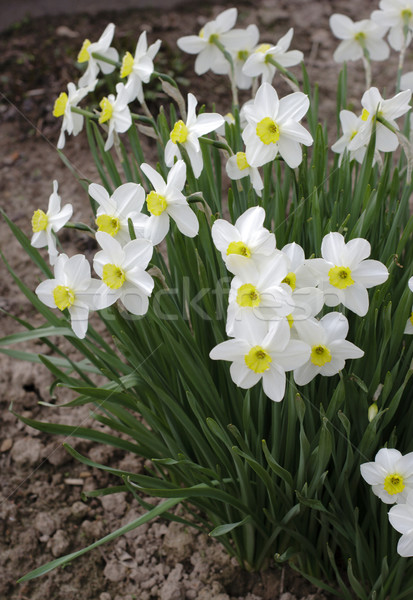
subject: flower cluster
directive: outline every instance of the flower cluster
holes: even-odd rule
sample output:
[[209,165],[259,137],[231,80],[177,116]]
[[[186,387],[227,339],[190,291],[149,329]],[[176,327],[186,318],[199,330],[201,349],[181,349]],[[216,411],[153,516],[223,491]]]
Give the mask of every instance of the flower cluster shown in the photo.
[[318,375],[333,376],[345,367],[345,359],[362,357],[364,352],[346,339],[349,326],[345,316],[336,312],[328,313],[320,319],[316,318],[325,303],[329,307],[342,304],[360,316],[364,316],[368,308],[367,288],[383,283],[389,277],[386,267],[378,261],[367,259],[370,254],[370,245],[365,239],[353,239],[346,244],[342,234],[332,233],[325,236],[322,243],[322,258],[306,260],[303,249],[294,242],[277,251],[275,236],[264,227],[265,211],[259,206],[247,210],[233,225],[219,218],[212,227],[212,237],[229,271],[234,274],[229,295],[226,330],[231,339],[218,344],[210,353],[211,359],[231,361],[230,373],[234,383],[243,388],[250,388],[261,380],[265,394],[274,401],[280,401],[285,394],[286,371],[293,371],[295,383],[305,385]]
[[374,462],[365,463],[360,466],[362,476],[368,484],[372,485],[372,490],[385,504],[398,504],[389,510],[388,516],[391,524],[402,535],[398,543],[397,552],[404,557],[413,556],[413,452],[403,455],[396,449],[381,448],[376,455]]
[[[74,334],[83,339],[86,335],[90,310],[102,310],[120,300],[126,309],[134,315],[143,315],[148,311],[149,298],[155,285],[153,279],[146,270],[151,259],[154,245],[160,243],[168,233],[170,217],[174,220],[179,230],[186,236],[193,237],[198,233],[198,220],[181,191],[186,182],[186,166],[182,160],[178,160],[169,172],[166,180],[148,164],[139,165],[155,189],[146,194],[141,184],[129,182],[118,187],[111,196],[103,186],[94,183],[89,186],[89,194],[97,205],[95,238],[100,247],[93,260],[93,267],[100,280],[92,279],[90,266],[85,256],[77,255],[70,258],[64,254],[58,254],[52,233],[58,231],[72,215],[72,205],[66,205],[60,211],[60,198],[57,194],[57,182],[54,182],[54,191],[50,198],[48,211],[37,210],[32,217],[33,231],[32,245],[39,247],[48,245],[51,262],[54,266],[54,278],[40,283],[36,290],[37,295],[48,306],[62,311],[68,309]],[[148,214],[141,212],[145,203]]]
[[410,110],[411,91],[407,90],[400,92],[388,100],[384,100],[377,88],[373,87],[365,92],[361,100],[362,112],[359,116],[348,110],[342,110],[339,115],[343,133],[342,137],[331,147],[333,151],[340,154],[340,164],[345,152],[349,152],[350,160],[354,159],[362,163],[374,130],[375,138],[375,153],[377,158],[377,152],[392,152],[398,148],[400,135],[398,132],[399,128],[395,120],[404,115]]

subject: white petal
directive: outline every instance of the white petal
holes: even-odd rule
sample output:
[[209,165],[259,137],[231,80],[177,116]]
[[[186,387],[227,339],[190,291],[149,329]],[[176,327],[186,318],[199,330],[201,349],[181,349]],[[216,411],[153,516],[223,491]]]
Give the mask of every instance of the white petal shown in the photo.
[[37,287],[35,291],[36,294],[43,303],[47,306],[51,308],[56,308],[56,304],[53,295],[53,291],[59,283],[56,279],[50,279],[40,283]]
[[145,163],[141,164],[141,169],[146,176],[150,181],[152,185],[158,194],[165,195],[166,187],[166,183],[162,176],[152,167],[148,164]]
[[145,315],[148,309],[149,303],[148,296],[140,293],[135,286],[124,284],[120,298],[126,309],[133,314],[138,315]]
[[315,376],[319,374],[320,368],[312,364],[311,361],[309,361],[294,371],[294,379],[297,385],[305,385],[311,381]]
[[336,232],[332,232],[323,237],[322,241],[321,250],[322,257],[327,261],[332,263],[337,266],[346,266],[342,264],[342,254],[345,248],[345,244],[344,237],[340,233]]
[[403,534],[407,534],[413,530],[413,511],[411,506],[407,504],[400,504],[391,508],[388,514],[391,525],[399,532]]
[[168,208],[169,215],[173,218],[182,234],[183,234],[189,237],[195,237],[198,233],[199,229],[199,225],[198,220],[195,214],[192,210],[187,204],[183,205],[177,205],[171,204]]
[[190,54],[197,54],[201,52],[205,47],[208,41],[195,35],[191,35],[182,37],[177,40],[177,45],[179,49]]
[[122,264],[125,270],[133,268],[138,266],[140,268],[145,269],[152,257],[153,251],[153,244],[147,239],[135,239],[126,244],[123,249],[125,257]]
[[112,201],[118,206],[119,212],[124,214],[133,211],[140,212],[143,206],[145,195],[143,187],[139,184],[129,182],[118,187],[114,192],[112,196]]
[[333,14],[330,18],[329,23],[333,33],[338,39],[347,39],[353,35],[354,27],[354,22],[348,17],[344,15],[340,14]]
[[326,343],[328,346],[328,343],[337,340],[344,340],[348,333],[349,326],[347,318],[341,313],[334,312],[326,314],[320,321],[320,324],[324,329],[326,333]]
[[169,230],[169,215],[165,210],[161,215],[157,216],[152,215],[148,220],[145,225],[144,232],[144,237],[150,240],[154,246],[158,244],[165,238]]
[[343,300],[342,301],[343,305],[360,316],[365,316],[368,310],[369,302],[368,294],[366,288],[360,284],[356,281],[355,283],[344,290]]
[[276,365],[263,373],[262,381],[264,393],[272,400],[276,402],[280,402],[283,398],[285,393],[285,386],[286,380],[285,373],[283,369],[277,365]]
[[279,152],[282,157],[289,167],[293,169],[297,167],[301,164],[302,160],[302,152],[300,144],[290,138],[286,137],[280,137],[278,144]]
[[401,557],[413,557],[413,533],[411,530],[408,534],[402,535],[398,543],[397,547],[397,551]]
[[279,101],[279,107],[277,117],[277,121],[286,121],[290,119],[294,121],[298,121],[307,113],[309,106],[309,97],[301,92],[296,92],[287,96],[286,96]]
[[277,363],[286,371],[290,371],[302,366],[310,359],[311,347],[305,342],[298,340],[290,340],[287,346],[283,349],[282,353],[277,353],[276,358]]
[[197,137],[205,135],[210,132],[215,130],[225,123],[224,117],[216,113],[203,113],[197,117],[195,124],[191,126],[191,131],[194,132]]
[[175,188],[180,191],[182,190],[185,184],[186,180],[186,166],[184,160],[178,160],[174,165],[168,174],[167,181],[167,190],[171,187]]
[[87,305],[79,304],[75,304],[69,308],[69,312],[71,316],[71,325],[74,332],[78,338],[83,339],[86,335],[88,324],[89,309]]
[[234,339],[230,339],[232,340],[227,340],[221,343],[216,346],[211,350],[209,355],[211,359],[216,360],[243,361],[245,356],[249,352],[250,348],[249,344],[246,341]]
[[352,275],[355,280],[367,288],[369,288],[384,283],[388,279],[389,273],[385,265],[378,261],[374,260],[364,260],[352,271]]

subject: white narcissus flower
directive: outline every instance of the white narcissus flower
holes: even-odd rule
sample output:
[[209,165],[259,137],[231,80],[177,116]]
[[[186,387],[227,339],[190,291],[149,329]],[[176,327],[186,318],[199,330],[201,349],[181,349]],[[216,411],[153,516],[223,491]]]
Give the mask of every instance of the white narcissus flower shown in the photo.
[[113,37],[115,29],[115,24],[108,24],[98,41],[91,43],[89,39],[84,40],[82,47],[78,55],[77,59],[79,63],[88,63],[87,68],[77,84],[81,87],[90,85],[95,81],[100,70],[105,74],[109,74],[115,69],[115,65],[110,64],[106,61],[97,59],[93,57],[93,53],[98,54],[111,61],[118,61],[118,53],[116,49],[110,47]]
[[[406,323],[406,326],[404,332],[406,334],[413,334],[413,308],[410,316]],[[408,286],[409,288],[413,293],[413,277],[411,277],[408,282]]]
[[217,16],[215,20],[206,23],[198,35],[185,36],[178,39],[177,44],[179,48],[185,52],[198,55],[195,62],[195,71],[198,75],[202,75],[210,69],[217,74],[228,74],[230,66],[226,58],[219,48],[215,45],[215,41],[220,42],[229,51],[239,43],[245,35],[244,30],[232,30],[235,24],[237,17],[237,8],[231,8],[224,11]]
[[284,372],[294,370],[306,361],[310,353],[310,346],[299,340],[290,340],[290,327],[285,319],[274,323],[267,334],[263,338],[261,328],[251,330],[243,327],[241,332],[237,332],[235,339],[224,341],[211,350],[210,359],[231,361],[230,373],[233,381],[238,386],[245,389],[251,388],[262,379],[264,393],[273,401],[278,402],[284,398],[286,377]]
[[371,250],[370,242],[361,238],[356,238],[346,243],[343,236],[337,232],[333,232],[326,235],[323,239],[321,249],[322,259],[312,259],[306,262],[308,266],[312,271],[319,282],[318,287],[323,290],[325,305],[333,307],[341,303],[346,307],[360,316],[364,316],[368,311],[369,301],[367,289],[385,282],[390,274],[384,264],[376,260],[365,260],[370,256]]
[[33,235],[31,241],[31,245],[36,248],[48,247],[49,259],[51,265],[55,264],[58,254],[55,239],[53,234],[60,230],[70,219],[73,212],[73,208],[71,204],[66,204],[61,209],[61,198],[58,192],[58,183],[55,179],[53,182],[53,191],[49,198],[48,208],[46,213],[40,209],[36,210],[33,215],[31,220]]
[[226,171],[231,180],[238,180],[248,176],[250,177],[251,183],[257,195],[261,197],[264,185],[260,174],[257,167],[251,167],[247,161],[245,152],[240,151],[235,155],[231,156],[226,163]]
[[129,95],[123,83],[118,83],[116,86],[116,98],[112,93],[108,97],[104,97],[99,104],[101,111],[99,119],[99,123],[108,125],[108,136],[104,148],[106,152],[112,147],[114,140],[114,133],[123,133],[128,130],[132,123],[132,117],[128,105],[129,99]]
[[152,292],[154,285],[153,278],[145,271],[153,253],[153,245],[148,239],[136,239],[129,242],[123,247],[109,234],[102,232],[96,232],[96,240],[103,249],[95,254],[93,265],[96,272],[103,281],[98,291],[98,308],[102,309],[114,304],[117,300],[121,300],[127,310],[136,315],[142,315],[147,312],[149,304],[148,299]]
[[78,88],[71,82],[67,85],[68,93],[62,92],[56,100],[54,105],[53,116],[58,117],[63,116],[61,131],[57,145],[57,149],[62,149],[65,144],[65,131],[70,135],[76,136],[83,128],[84,117],[80,114],[72,112],[72,107],[77,107],[78,103],[90,92],[94,90],[98,80],[94,80],[89,86]]
[[348,148],[351,151],[356,150],[369,143],[374,124],[376,133],[376,150],[387,152],[393,151],[397,148],[399,143],[397,135],[377,119],[375,117],[381,118],[385,120],[395,129],[400,129],[394,120],[407,113],[411,109],[410,102],[412,92],[408,90],[400,92],[392,98],[384,100],[377,88],[372,87],[364,93],[361,102],[363,109],[361,117],[365,124],[359,130],[349,143]]
[[307,385],[316,375],[333,376],[344,368],[346,358],[361,358],[365,354],[361,349],[345,339],[348,332],[348,322],[345,316],[340,313],[327,313],[320,321],[313,319],[302,320],[298,330],[299,337],[311,347],[311,353],[309,359],[301,366],[294,371],[294,380],[299,385]]
[[125,87],[129,95],[129,103],[137,98],[141,104],[144,100],[142,83],[148,83],[154,70],[153,61],[161,45],[161,39],[152,44],[148,48],[147,43],[146,33],[144,30],[139,38],[136,48],[134,57],[129,51],[124,55],[120,74],[122,78],[128,77]]
[[[413,23],[413,0],[381,0],[379,4],[379,10],[374,10],[371,16],[372,20],[387,29],[390,28],[388,39],[390,46],[397,51],[401,50],[404,44],[407,46],[409,45],[412,37]],[[407,27],[407,38],[405,38],[404,28]]]
[[198,234],[199,226],[198,219],[188,204],[186,199],[181,190],[183,189],[186,181],[186,166],[183,160],[178,160],[169,172],[166,182],[158,172],[149,165],[145,163],[141,165],[141,169],[150,181],[155,189],[148,194],[146,198],[147,206],[150,216],[145,225],[144,233],[144,237],[150,239],[154,245],[160,243],[169,231],[169,221],[172,217],[181,233],[189,237],[194,237]]
[[182,156],[177,143],[182,144],[188,154],[195,177],[199,177],[203,168],[203,162],[202,155],[198,138],[211,132],[217,129],[224,124],[224,117],[216,113],[206,113],[196,116],[195,109],[198,102],[192,93],[188,93],[188,107],[186,124],[181,120],[176,122],[170,135],[170,138],[165,147],[165,162],[168,167],[172,167],[175,157],[181,160]]
[[293,311],[292,292],[288,284],[282,283],[288,272],[288,261],[281,251],[274,251],[273,255],[264,261],[260,267],[241,269],[231,282],[226,329],[227,335],[233,336],[237,327],[254,329],[264,325],[266,330],[272,325],[274,321],[287,316]]
[[303,52],[296,50],[288,50],[291,43],[294,31],[291,27],[288,32],[280,39],[276,45],[264,44],[259,45],[247,60],[243,68],[243,73],[250,77],[262,76],[262,82],[271,83],[276,71],[276,66],[270,63],[271,58],[284,68],[286,68],[297,65],[303,60]]
[[89,263],[84,255],[76,255],[70,258],[64,254],[60,254],[57,258],[54,268],[55,278],[44,281],[39,284],[35,291],[40,300],[50,308],[57,308],[62,311],[68,309],[71,319],[71,326],[76,336],[83,339],[87,332],[89,311],[97,309],[97,295],[98,289],[101,285],[100,281],[91,278],[91,272]]
[[390,51],[388,45],[383,39],[389,27],[380,25],[368,19],[354,22],[347,16],[340,14],[335,14],[330,17],[330,26],[335,36],[339,39],[343,40],[334,52],[334,59],[336,62],[353,61],[362,59],[366,50],[371,60],[383,61],[388,58]]
[[148,217],[141,212],[145,199],[145,192],[142,186],[139,184],[129,182],[118,187],[110,197],[109,194],[103,186],[93,183],[89,185],[88,192],[91,197],[98,203],[95,222],[98,227],[98,231],[102,231],[112,236],[122,245],[131,240],[129,230],[128,220],[131,219],[136,237],[144,237],[143,232]]
[[243,73],[243,68],[247,59],[251,55],[258,43],[259,39],[259,30],[255,24],[251,24],[243,31],[243,35],[237,42],[239,43],[232,44],[231,53],[233,59],[235,80],[236,86],[240,89],[250,89],[253,78]]
[[413,490],[413,453],[411,452],[403,456],[398,450],[383,448],[376,454],[374,462],[364,463],[360,465],[361,474],[367,483],[372,486],[373,493],[381,499],[385,504],[405,503],[409,492]]
[[211,231],[214,244],[218,251],[220,251],[222,258],[225,263],[228,270],[232,272],[240,272],[250,263],[252,263],[252,269],[257,269],[263,258],[268,257],[274,252],[276,244],[275,236],[266,229],[263,225],[265,218],[265,210],[261,207],[256,206],[250,208],[241,215],[236,221],[234,225],[223,219],[217,219],[214,223]]
[[343,133],[342,137],[337,140],[331,147],[332,151],[340,154],[339,161],[340,166],[345,152],[349,152],[349,157],[350,161],[354,159],[361,164],[363,161],[368,146],[362,146],[356,150],[349,151],[348,147],[351,141],[358,133],[365,123],[362,119],[349,110],[340,110],[340,120]]
[[263,83],[258,90],[253,103],[244,107],[244,113],[248,124],[243,132],[242,137],[246,147],[246,158],[249,165],[259,167],[275,159],[278,152],[291,169],[296,167],[302,162],[302,152],[300,144],[311,145],[313,141],[311,134],[298,122],[307,112],[309,105],[309,100],[307,96],[300,92],[293,93],[279,100],[276,90],[269,83]]
[[288,263],[288,273],[284,281],[286,283],[290,286],[293,292],[297,289],[310,287],[314,287],[315,282],[312,272],[308,269],[303,248],[298,244],[294,242],[285,245],[280,251],[287,257]]
[[406,504],[398,504],[390,509],[388,515],[390,523],[396,531],[402,534],[397,546],[397,551],[401,557],[409,557],[413,556],[413,492],[410,492],[406,500]]

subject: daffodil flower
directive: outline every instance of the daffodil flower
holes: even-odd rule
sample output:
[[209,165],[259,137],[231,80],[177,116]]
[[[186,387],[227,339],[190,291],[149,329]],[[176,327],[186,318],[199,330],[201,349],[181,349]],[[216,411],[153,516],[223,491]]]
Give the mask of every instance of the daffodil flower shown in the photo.
[[343,134],[331,147],[332,151],[339,154],[339,165],[341,165],[345,152],[349,152],[349,157],[350,161],[354,159],[361,164],[363,162],[367,147],[366,145],[360,146],[357,150],[349,151],[349,145],[351,141],[359,132],[364,125],[365,122],[358,116],[351,111],[347,110],[340,110],[340,120]]
[[85,338],[88,324],[89,311],[97,309],[97,295],[101,282],[91,278],[91,272],[89,263],[84,255],[76,255],[70,258],[64,254],[60,254],[55,263],[54,272],[55,278],[44,281],[39,284],[35,291],[40,300],[50,308],[57,308],[62,311],[68,309],[71,319],[71,325],[76,337]]
[[230,8],[219,14],[216,19],[205,24],[198,35],[185,36],[178,39],[177,44],[179,48],[185,52],[198,55],[195,62],[195,71],[198,75],[202,75],[210,69],[217,74],[228,74],[229,70],[229,64],[223,53],[217,46],[215,42],[219,42],[228,50],[236,46],[239,41],[243,39],[245,35],[243,30],[232,30],[235,24],[237,17],[237,8]]
[[98,291],[98,308],[101,309],[113,305],[117,300],[121,300],[126,309],[133,314],[138,315],[146,314],[149,304],[149,298],[154,286],[153,278],[145,271],[153,253],[153,245],[148,239],[134,239],[122,247],[119,242],[106,232],[96,232],[96,239],[102,250],[97,252],[93,261],[94,269],[103,282]]
[[110,197],[108,193],[104,187],[98,184],[93,183],[89,185],[88,192],[91,197],[98,203],[95,222],[98,228],[98,231],[102,231],[110,235],[123,245],[131,240],[129,230],[128,220],[131,219],[136,237],[144,237],[143,232],[148,217],[141,212],[145,199],[145,191],[141,185],[129,182],[118,187]]
[[274,251],[270,258],[264,261],[260,269],[246,269],[232,279],[229,295],[229,300],[226,329],[227,334],[233,336],[237,323],[251,328],[263,326],[266,331],[274,321],[287,316],[293,311],[292,290],[287,284],[283,283],[288,271],[288,261],[281,251]]
[[263,258],[268,257],[274,252],[276,244],[275,236],[266,229],[263,225],[265,218],[265,210],[261,207],[251,207],[240,216],[236,221],[234,225],[223,219],[217,219],[212,226],[212,236],[214,244],[221,255],[229,271],[238,273],[246,268],[248,263],[252,263],[252,269],[256,269]]
[[393,129],[400,129],[394,120],[407,113],[411,109],[410,100],[412,94],[410,90],[402,91],[392,98],[384,100],[377,88],[373,87],[364,92],[361,102],[363,109],[361,120],[365,123],[351,140],[347,146],[350,151],[356,150],[365,145],[369,142],[374,125],[376,134],[376,149],[385,152],[392,152],[397,148],[399,143],[397,135],[385,125],[378,120],[381,118],[388,122]]
[[105,74],[111,73],[115,69],[115,65],[109,63],[104,60],[100,60],[93,57],[93,53],[101,55],[105,59],[114,62],[118,61],[118,53],[116,49],[110,47],[113,37],[115,29],[115,25],[111,22],[105,29],[98,41],[91,43],[88,39],[84,40],[83,44],[77,59],[79,63],[83,63],[87,62],[87,69],[79,80],[78,84],[80,88],[91,85],[96,79],[100,70]]
[[[388,39],[390,46],[397,51],[401,50],[403,46],[407,47],[410,43],[412,38],[413,24],[413,0],[381,0],[379,4],[379,10],[375,10],[371,15],[371,19],[378,24],[386,28],[386,30],[390,28]],[[405,36],[405,28],[407,28],[407,36]]]
[[99,120],[99,124],[108,124],[108,136],[104,148],[106,152],[112,147],[114,140],[114,133],[122,133],[128,130],[132,123],[132,117],[128,105],[129,99],[129,95],[123,83],[118,83],[116,86],[117,95],[110,94],[109,96],[102,99],[99,105],[101,109]]
[[370,60],[382,61],[388,58],[390,51],[388,45],[383,39],[387,31],[388,27],[384,25],[379,25],[371,20],[365,19],[360,21],[354,22],[347,16],[340,14],[335,14],[330,17],[330,26],[334,35],[339,39],[343,40],[334,52],[334,59],[336,62],[353,61],[362,59],[367,51]]
[[327,313],[319,322],[315,319],[301,320],[297,331],[300,339],[309,345],[311,352],[308,360],[294,371],[294,380],[299,385],[305,385],[319,374],[326,376],[333,376],[345,367],[345,359],[362,357],[364,353],[361,349],[345,339],[348,332],[348,322],[345,316],[340,313]]
[[311,134],[298,122],[307,112],[309,105],[309,100],[307,96],[300,92],[293,93],[279,100],[276,90],[269,83],[263,83],[258,90],[253,103],[244,106],[244,113],[248,124],[243,132],[242,137],[246,147],[246,158],[249,165],[259,167],[273,160],[279,154],[291,168],[297,167],[302,162],[302,152],[300,144],[311,145],[313,141]]
[[309,345],[299,340],[290,340],[290,327],[285,319],[274,323],[266,335],[262,338],[262,333],[255,329],[242,328],[242,332],[236,332],[236,337],[218,344],[210,353],[210,358],[216,360],[226,360],[232,363],[230,369],[231,378],[237,386],[246,389],[253,387],[262,379],[263,391],[272,401],[279,402],[284,398],[286,378],[285,373],[295,369],[307,361],[310,351]]
[[147,208],[150,216],[145,225],[144,233],[144,237],[150,239],[154,245],[160,243],[168,233],[170,216],[174,221],[181,233],[189,237],[194,237],[198,234],[199,226],[198,219],[188,204],[186,199],[181,190],[183,189],[186,181],[186,166],[183,160],[178,160],[169,172],[166,182],[158,172],[149,165],[145,163],[141,165],[141,169],[150,181],[154,188],[146,197]]
[[48,246],[49,260],[51,265],[55,264],[58,254],[55,239],[53,233],[57,233],[70,219],[73,212],[73,208],[71,204],[66,204],[61,209],[61,198],[58,192],[58,183],[55,179],[53,182],[53,191],[49,198],[48,208],[46,213],[40,209],[36,210],[32,217],[32,225],[33,235],[31,241],[31,245],[36,248]]
[[264,44],[258,45],[245,63],[243,69],[243,73],[250,77],[262,76],[261,82],[271,83],[274,77],[276,70],[276,66],[271,63],[271,59],[283,67],[287,68],[299,64],[303,59],[303,52],[296,50],[288,50],[291,43],[294,31],[291,27],[288,32],[280,39],[276,45]]
[[65,133],[75,136],[82,130],[84,121],[83,115],[72,112],[72,108],[77,106],[80,101],[90,92],[94,90],[98,80],[94,80],[90,85],[81,88],[77,88],[74,83],[70,82],[67,87],[68,93],[62,92],[56,100],[54,105],[53,116],[58,117],[63,117],[61,131],[57,145],[58,150],[64,148],[65,144]]
[[403,456],[397,449],[391,449],[383,448],[376,454],[374,462],[364,463],[360,465],[361,474],[367,483],[372,486],[373,493],[381,499],[385,504],[405,503],[409,492],[413,490],[413,451]]
[[398,504],[390,509],[388,516],[390,523],[396,531],[402,534],[397,546],[397,551],[401,557],[409,557],[413,556],[413,492],[410,492],[407,497],[405,504]]
[[246,177],[250,177],[251,183],[257,195],[261,197],[264,185],[261,176],[257,167],[250,166],[247,161],[245,152],[240,151],[229,158],[226,164],[226,171],[231,180],[238,180]]
[[198,102],[192,93],[188,93],[188,110],[186,124],[181,120],[176,122],[170,134],[170,138],[165,147],[165,162],[167,166],[172,167],[174,163],[175,158],[182,159],[181,153],[177,144],[181,144],[185,149],[188,155],[195,177],[199,177],[203,168],[203,162],[202,155],[198,138],[217,129],[225,123],[224,118],[217,113],[206,113],[196,116],[195,109]]
[[367,240],[360,238],[353,239],[346,243],[343,236],[337,232],[333,232],[326,235],[323,239],[321,249],[322,259],[312,259],[307,262],[307,266],[312,270],[320,288],[324,293],[325,305],[333,307],[341,303],[349,309],[360,316],[364,316],[367,312],[369,304],[367,289],[385,282],[389,274],[387,268],[380,262],[376,260],[366,260],[371,252],[371,246]]
[[144,30],[139,38],[136,48],[134,57],[129,51],[124,55],[120,74],[122,78],[127,77],[126,89],[129,95],[129,103],[136,98],[141,104],[144,100],[142,83],[148,83],[154,70],[153,61],[161,45],[161,39],[152,44],[148,48],[146,34]]
[[236,39],[232,45],[230,51],[233,60],[235,83],[239,89],[248,89],[251,87],[253,79],[252,77],[244,73],[243,68],[248,58],[253,52],[259,41],[259,30],[255,24],[251,24],[243,31],[243,35]]

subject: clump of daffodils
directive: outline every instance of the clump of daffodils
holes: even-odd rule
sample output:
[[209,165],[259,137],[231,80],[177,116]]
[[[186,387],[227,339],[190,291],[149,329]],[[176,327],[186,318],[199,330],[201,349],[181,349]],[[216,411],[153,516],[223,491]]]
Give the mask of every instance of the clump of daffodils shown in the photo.
[[[157,422],[156,395],[169,386],[166,399],[178,390],[194,414],[189,379],[205,378],[208,394],[213,372],[219,374],[216,394],[226,420],[231,415],[224,388],[245,423],[257,411],[262,424],[267,418],[298,412],[301,452],[308,447],[310,471],[301,456],[292,467],[305,484],[297,489],[278,462],[276,440],[268,456],[253,438],[257,431],[236,435],[241,449],[230,444],[230,452],[244,461],[235,464],[239,480],[240,464],[255,471],[257,486],[264,471],[266,490],[277,480],[268,505],[278,496],[284,501],[295,488],[300,502],[321,503],[308,474],[330,459],[329,427],[336,415],[348,419],[340,409],[356,384],[367,395],[378,389],[364,414],[367,427],[375,428],[383,413],[377,402],[382,389],[388,396],[396,366],[383,385],[375,374],[368,385],[357,376],[357,364],[368,367],[369,353],[374,355],[367,330],[381,331],[380,312],[385,303],[391,308],[392,284],[404,293],[397,315],[401,315],[400,336],[413,333],[413,310],[408,318],[413,281],[396,253],[381,251],[384,226],[376,237],[371,222],[394,220],[393,237],[403,244],[402,217],[393,206],[373,204],[373,194],[391,195],[405,176],[408,183],[413,166],[413,153],[408,124],[412,93],[402,75],[404,56],[413,32],[413,3],[409,0],[383,0],[370,17],[356,22],[344,15],[332,15],[329,25],[340,42],[333,56],[337,62],[361,60],[366,70],[366,90],[355,113],[346,107],[339,113],[342,135],[330,148],[325,134],[317,127],[305,77],[302,87],[299,80],[304,54],[294,48],[292,27],[275,39],[261,39],[257,25],[236,29],[237,8],[225,9],[195,34],[178,39],[179,49],[195,56],[195,72],[201,76],[210,70],[229,79],[233,103],[226,115],[201,103],[193,89],[183,96],[173,78],[156,70],[161,41],[142,32],[133,48],[120,55],[112,44],[116,27],[110,23],[96,42],[84,41],[77,58],[84,71],[77,83],[71,82],[55,101],[53,115],[62,122],[57,147],[62,151],[69,136],[86,132],[102,182],[85,183],[93,213],[85,224],[72,221],[72,204],[62,204],[56,180],[48,204],[33,213],[31,246],[46,250],[52,270],[35,254],[46,278],[34,290],[39,300],[55,311],[75,345],[88,348],[100,337],[88,322],[99,315],[137,375],[128,371],[115,381],[122,403],[117,406],[120,432],[130,426],[135,381],[154,386],[154,414],[147,419],[153,431],[162,422],[161,439],[167,439],[166,422],[174,412],[173,402]],[[402,535],[397,549],[402,556],[413,556],[413,453],[402,455],[398,450],[382,448],[373,461],[361,464],[361,475],[384,504],[396,504],[389,512],[390,522]],[[385,61],[393,48],[401,52],[395,92],[383,93],[372,84],[371,61]],[[80,230],[91,238],[89,255],[68,253],[58,240],[62,227]],[[139,354],[139,345],[155,338],[168,348],[148,375]],[[145,100],[146,87],[159,78],[170,101],[155,117]],[[323,433],[307,440],[302,409],[298,397],[321,416]],[[187,355],[189,367],[164,376],[173,360]],[[402,151],[397,174],[390,183],[391,153],[400,147]],[[185,443],[177,439],[178,466],[187,462]],[[231,516],[230,532],[254,521]],[[206,420],[220,444],[227,441],[219,426],[213,430],[212,417]],[[327,391],[333,390],[334,410],[325,411]],[[279,94],[278,83],[281,78],[292,88],[291,93]],[[382,354],[395,352],[390,331]],[[260,447],[258,459],[249,457],[250,446]],[[405,268],[404,281],[396,282],[398,267]],[[323,486],[330,467],[316,476]],[[238,90],[249,97],[241,107],[238,101]],[[103,356],[99,373],[111,362]],[[385,175],[369,197],[383,168]],[[237,531],[229,547],[238,548]],[[325,166],[337,155],[332,172]],[[295,439],[293,423],[287,435]],[[230,511],[239,511],[239,498]],[[386,321],[385,335],[394,325]],[[150,159],[143,151],[151,145]]]

